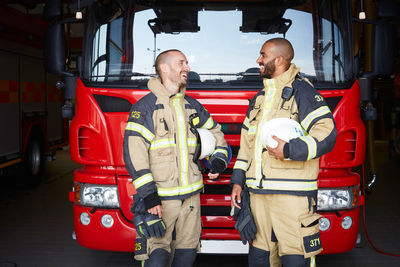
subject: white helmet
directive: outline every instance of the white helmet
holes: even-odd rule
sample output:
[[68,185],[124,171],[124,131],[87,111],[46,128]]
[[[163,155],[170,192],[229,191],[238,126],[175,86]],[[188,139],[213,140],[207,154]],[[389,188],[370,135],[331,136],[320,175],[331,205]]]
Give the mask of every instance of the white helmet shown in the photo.
[[199,158],[199,160],[203,159],[209,156],[214,152],[216,144],[216,140],[213,134],[209,130],[201,128],[197,128],[198,133],[199,133],[201,145],[201,152]]
[[269,147],[274,148],[278,145],[278,142],[271,137],[274,135],[283,140],[287,142],[292,139],[305,135],[304,131],[299,123],[291,119],[287,118],[276,118],[268,121],[262,126],[261,131],[261,141],[264,146],[268,145]]

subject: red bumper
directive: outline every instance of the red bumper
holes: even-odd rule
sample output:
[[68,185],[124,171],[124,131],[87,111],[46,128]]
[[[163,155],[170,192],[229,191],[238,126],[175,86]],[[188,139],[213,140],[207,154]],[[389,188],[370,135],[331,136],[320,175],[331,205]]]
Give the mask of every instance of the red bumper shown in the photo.
[[[88,208],[75,204],[73,208],[74,218],[74,224],[77,240],[79,244],[85,247],[99,250],[118,251],[129,252],[134,250],[134,243],[136,232],[132,223],[130,223],[124,218],[119,210],[115,210],[109,209],[110,210],[98,209],[93,211],[93,208]],[[111,215],[114,221],[113,227],[108,228],[104,227],[101,223],[101,217],[107,214]],[[82,212],[86,212],[90,217],[90,223],[86,226],[81,223],[79,217]]]
[[[323,213],[319,213],[324,217],[330,220],[331,225],[329,229],[325,231],[320,231],[320,238],[322,243],[323,249],[322,254],[326,254],[341,253],[349,251],[354,248],[357,240],[359,225],[360,208],[358,207],[352,210],[346,211],[340,211],[336,214],[331,212]],[[348,230],[343,229],[341,225],[342,221],[346,216],[350,216],[353,222],[352,226]]]

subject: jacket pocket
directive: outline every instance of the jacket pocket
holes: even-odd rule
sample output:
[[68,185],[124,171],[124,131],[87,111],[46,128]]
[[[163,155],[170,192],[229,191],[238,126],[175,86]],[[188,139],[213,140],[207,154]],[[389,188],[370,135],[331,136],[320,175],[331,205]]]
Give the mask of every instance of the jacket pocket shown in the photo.
[[156,124],[156,135],[159,137],[164,137],[168,134],[169,130],[169,128],[165,119],[166,118],[159,118]]
[[[174,149],[174,140],[171,135],[165,118],[159,118],[155,126],[155,131],[156,135],[150,148],[151,152],[150,151],[151,160],[156,161],[168,161],[172,160]],[[168,158],[169,155],[172,158]]]
[[268,152],[263,153],[267,155],[267,159],[269,162],[272,169],[303,169],[304,167],[304,162],[302,161],[284,160],[280,160],[268,154]]
[[315,214],[309,214],[299,217],[300,225],[300,232],[303,242],[304,257],[307,258],[316,255],[322,251],[322,246],[320,238],[319,227],[319,218],[322,217],[318,214],[314,213]]
[[171,185],[169,186],[174,186],[172,181],[174,177],[175,171],[175,165],[176,165],[174,161],[171,162],[170,160],[166,161],[165,160],[161,161],[153,160],[150,165],[150,169],[152,173],[154,181],[155,181],[156,185],[159,185],[160,182],[170,181]]

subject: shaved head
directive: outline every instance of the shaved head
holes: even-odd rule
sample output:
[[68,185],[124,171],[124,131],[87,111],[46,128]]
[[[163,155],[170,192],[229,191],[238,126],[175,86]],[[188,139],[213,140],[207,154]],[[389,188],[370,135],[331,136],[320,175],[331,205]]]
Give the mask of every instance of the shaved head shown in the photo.
[[294,51],[292,46],[290,42],[283,38],[274,38],[265,42],[262,47],[260,51],[260,55],[256,61],[260,68],[260,75],[264,78],[270,79],[280,75],[285,72],[290,68],[292,60],[294,56]]
[[157,57],[155,64],[156,73],[160,76],[161,82],[167,90],[171,93],[175,94],[185,87],[187,83],[188,75],[190,68],[186,56],[179,50],[175,49],[172,49],[161,52]]
[[274,52],[275,57],[282,56],[285,60],[287,68],[290,64],[294,56],[294,51],[292,46],[290,42],[287,40],[283,38],[274,38],[269,40],[264,44],[273,44],[272,48],[273,54]]
[[172,49],[164,51],[157,56],[155,64],[155,69],[157,74],[160,75],[160,65],[163,64],[167,63],[168,64],[170,59],[170,55],[173,53],[179,53],[184,54],[179,50],[175,49]]

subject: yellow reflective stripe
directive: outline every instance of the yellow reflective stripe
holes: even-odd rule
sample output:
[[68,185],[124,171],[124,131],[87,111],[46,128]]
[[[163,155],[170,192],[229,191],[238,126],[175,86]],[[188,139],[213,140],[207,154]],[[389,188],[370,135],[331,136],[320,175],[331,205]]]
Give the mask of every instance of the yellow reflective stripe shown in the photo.
[[[318,186],[317,181],[278,181],[264,180],[262,184],[263,188],[261,189],[272,190],[278,190],[303,191],[310,191],[317,190]],[[258,187],[259,183],[255,180],[247,180],[246,183],[250,188],[259,189]]]
[[146,139],[150,142],[153,140],[154,136],[154,134],[142,125],[137,123],[132,122],[128,122],[126,127],[125,129],[127,130],[134,131],[139,133]]
[[248,129],[250,127],[250,123],[248,118],[246,117],[243,123],[243,125],[247,127]]
[[252,135],[256,134],[257,130],[257,127],[255,126],[251,126],[253,127],[250,127],[248,131],[248,135]]
[[328,106],[322,106],[317,109],[311,112],[302,120],[301,124],[305,130],[309,130],[308,129],[312,121],[317,118],[327,114],[330,113],[330,110]]
[[301,140],[305,142],[308,148],[308,153],[307,160],[309,160],[315,158],[317,153],[317,146],[316,142],[314,138],[308,135],[309,136],[303,136],[299,137]]
[[185,122],[185,118],[181,103],[181,100],[183,96],[180,92],[179,94],[178,94],[174,97],[173,101],[173,105],[175,109],[176,117],[178,125],[178,130],[177,130],[179,149],[180,156],[179,156],[181,164],[180,178],[183,186],[187,186],[188,184],[188,179],[187,177],[189,164],[188,166],[188,151],[186,131]]
[[234,169],[240,169],[244,171],[247,171],[248,165],[248,163],[241,161],[236,160],[234,167]]
[[173,138],[167,138],[165,139],[161,139],[153,141],[150,146],[150,150],[153,150],[168,147],[173,147],[175,146],[175,142]]
[[226,149],[216,149],[213,153],[213,155],[217,153],[221,153],[225,155],[227,157],[228,157],[228,153]]
[[211,116],[208,118],[208,120],[199,128],[204,128],[209,130],[210,129],[213,127],[214,123],[214,121]]
[[196,191],[202,188],[203,186],[203,182],[202,180],[200,181],[186,186],[169,188],[158,188],[158,195],[161,196],[172,196],[188,194]]
[[188,138],[188,141],[187,142],[189,146],[197,146],[197,139],[195,138]]
[[315,256],[311,256],[313,257],[310,257],[310,267],[316,267]]
[[262,112],[262,117],[258,123],[258,126],[256,130],[255,147],[254,151],[255,173],[255,179],[259,182],[262,177],[262,152],[263,146],[261,142],[261,129],[263,124],[267,119],[268,116],[272,109],[272,106],[275,94],[277,90],[276,91],[275,79],[264,79],[265,91],[266,94],[264,100],[264,104]]
[[144,185],[145,184],[149,183],[149,182],[153,181],[153,177],[151,173],[146,173],[148,174],[145,174],[138,178],[133,181],[134,187],[137,189]]

